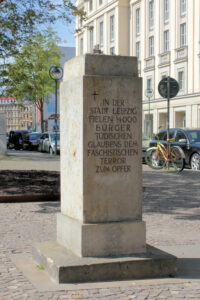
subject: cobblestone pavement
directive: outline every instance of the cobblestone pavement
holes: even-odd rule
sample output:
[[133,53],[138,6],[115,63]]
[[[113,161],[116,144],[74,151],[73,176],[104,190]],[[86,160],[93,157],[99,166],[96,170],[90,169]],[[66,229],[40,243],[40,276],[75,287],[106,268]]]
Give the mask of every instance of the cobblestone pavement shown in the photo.
[[[56,239],[56,213],[60,210],[59,203],[51,202],[46,203],[0,203],[0,300],[23,299],[51,299],[120,299],[124,300],[133,299],[139,300],[150,299],[200,299],[200,280],[189,279],[178,282],[174,279],[161,281],[158,285],[155,280],[137,281],[132,281],[113,287],[104,287],[100,288],[94,285],[94,288],[86,289],[76,289],[65,291],[44,292],[38,291],[36,289],[15,266],[12,262],[9,255],[19,253],[30,253],[33,243],[45,240],[52,240]],[[200,173],[195,172],[185,171],[179,175],[174,173],[158,172],[153,172],[148,170],[144,172],[144,183],[145,189],[143,203],[144,219],[147,225],[147,242],[154,246],[163,245],[191,245],[200,244],[200,219],[199,179]]]

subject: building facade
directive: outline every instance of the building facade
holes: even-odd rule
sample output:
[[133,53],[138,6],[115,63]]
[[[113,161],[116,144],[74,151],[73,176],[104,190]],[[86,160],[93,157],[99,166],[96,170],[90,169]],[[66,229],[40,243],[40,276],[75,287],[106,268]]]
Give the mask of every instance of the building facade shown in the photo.
[[20,130],[18,129],[25,130],[31,130],[34,123],[34,105],[26,102],[22,103],[17,102],[16,98],[10,97],[0,97],[0,112],[5,114],[6,118],[6,128],[7,132],[11,131],[12,130]]
[[[158,85],[161,79],[167,76],[171,76],[178,81],[180,89],[178,95],[174,98],[170,100],[170,127],[200,127],[200,0],[91,0],[87,1],[81,0],[77,0],[76,4],[80,7],[84,8],[87,14],[87,21],[82,21],[77,16],[76,25],[77,29],[81,29],[76,33],[76,55],[93,52],[94,47],[100,49],[103,54],[128,55],[138,57],[138,73],[143,79],[143,130],[147,134],[147,120],[151,120],[151,133],[155,133],[161,128],[165,128],[167,120],[167,100],[162,98],[158,92]],[[153,96],[149,99],[144,92],[148,89],[153,89]]]

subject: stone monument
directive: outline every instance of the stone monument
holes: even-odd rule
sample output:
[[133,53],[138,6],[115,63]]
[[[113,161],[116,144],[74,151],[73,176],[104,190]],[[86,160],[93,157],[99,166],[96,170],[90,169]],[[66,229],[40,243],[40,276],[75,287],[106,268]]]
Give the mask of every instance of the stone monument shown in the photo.
[[7,149],[6,132],[6,117],[4,113],[0,113],[0,155],[6,155],[7,153]]
[[133,57],[86,54],[75,58],[65,64],[63,83],[61,85],[61,212],[57,217],[57,241],[38,244],[34,250],[34,256],[40,263],[44,265],[50,276],[59,282],[78,282],[96,280],[109,280],[131,278],[136,278],[171,275],[176,273],[176,258],[162,253],[146,245],[146,234],[145,223],[142,219],[142,168],[141,147],[142,125],[142,79],[137,76],[137,59]]

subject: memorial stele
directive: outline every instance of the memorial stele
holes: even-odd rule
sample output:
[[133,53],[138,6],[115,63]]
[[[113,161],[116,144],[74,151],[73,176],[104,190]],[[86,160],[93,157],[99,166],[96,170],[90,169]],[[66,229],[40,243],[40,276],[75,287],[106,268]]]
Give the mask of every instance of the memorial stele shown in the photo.
[[[87,55],[76,57],[65,64],[63,81],[60,88],[61,100],[61,211],[57,216],[57,242],[47,242],[37,245],[34,256],[45,265],[47,270],[54,279],[59,282],[74,282],[95,280],[120,279],[136,277],[151,277],[154,272],[147,266],[154,263],[157,276],[160,270],[155,261],[147,255],[145,223],[142,219],[142,167],[141,148],[142,126],[142,78],[138,78],[137,67],[137,58],[133,57],[85,54]],[[140,267],[136,269],[133,264],[138,263],[137,256],[139,255],[139,263],[146,262],[146,271],[141,274]],[[168,261],[174,261],[174,257],[169,256],[167,262],[169,267],[165,273],[175,273],[175,268]],[[60,266],[66,272],[62,274],[58,270]],[[50,257],[52,263],[47,263]]]

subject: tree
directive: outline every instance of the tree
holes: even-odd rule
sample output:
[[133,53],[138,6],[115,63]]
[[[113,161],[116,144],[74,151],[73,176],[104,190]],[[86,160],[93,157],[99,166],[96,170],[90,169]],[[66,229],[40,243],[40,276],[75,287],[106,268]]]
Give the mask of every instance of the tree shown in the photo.
[[23,44],[28,41],[32,39],[34,35],[38,35],[37,34],[38,29],[41,24],[52,24],[59,20],[63,20],[66,24],[72,21],[72,15],[80,15],[83,19],[85,15],[83,10],[78,8],[73,4],[72,0],[0,0],[0,57],[1,61],[5,61],[8,57],[12,57],[17,54]]
[[44,129],[43,119],[44,103],[46,99],[47,101],[49,93],[54,91],[54,87],[53,82],[49,75],[49,67],[53,65],[60,65],[60,61],[61,55],[59,47],[57,46],[58,40],[52,30],[49,28],[45,36],[39,33],[35,36],[33,40],[25,43],[20,52],[16,57],[14,63],[7,66],[7,68],[2,71],[0,75],[3,79],[1,84],[4,88],[4,94],[15,97],[18,101],[22,101],[23,99],[27,99],[32,102],[35,103],[41,114],[41,125],[42,133]]

